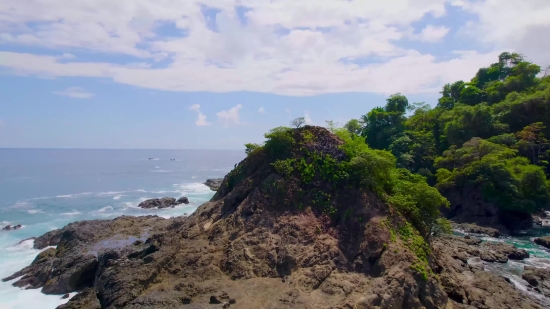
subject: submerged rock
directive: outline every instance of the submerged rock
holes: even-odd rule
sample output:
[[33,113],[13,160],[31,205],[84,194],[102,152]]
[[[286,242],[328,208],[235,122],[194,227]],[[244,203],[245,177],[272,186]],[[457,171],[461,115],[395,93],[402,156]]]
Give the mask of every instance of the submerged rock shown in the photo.
[[187,197],[182,197],[177,200],[174,198],[169,197],[165,197],[163,198],[158,198],[146,200],[142,202],[138,205],[138,207],[146,209],[158,208],[159,209],[168,208],[172,208],[183,203],[188,205],[189,201]]
[[223,178],[220,178],[216,179],[207,179],[204,185],[208,186],[211,190],[216,191],[218,190],[221,185],[223,181]]

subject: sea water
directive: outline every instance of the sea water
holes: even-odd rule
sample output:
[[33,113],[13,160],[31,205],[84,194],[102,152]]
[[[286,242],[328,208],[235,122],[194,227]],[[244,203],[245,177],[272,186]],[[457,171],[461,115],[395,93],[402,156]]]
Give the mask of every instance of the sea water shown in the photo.
[[[10,231],[0,231],[0,278],[6,277],[30,264],[40,251],[33,249],[33,240],[21,241],[64,226],[75,221],[95,219],[110,219],[123,215],[139,216],[146,215],[158,215],[166,218],[191,214],[198,206],[211,198],[214,192],[202,184],[206,179],[223,177],[240,161],[245,157],[244,150],[109,150],[37,149],[0,149],[0,226],[22,224],[22,229]],[[11,282],[0,282],[0,309],[53,308],[67,301],[57,296],[47,296],[36,290],[23,290],[12,286]],[[189,197],[190,204],[162,210],[145,210],[137,207],[140,202],[149,198],[168,197],[178,198],[182,196]]]

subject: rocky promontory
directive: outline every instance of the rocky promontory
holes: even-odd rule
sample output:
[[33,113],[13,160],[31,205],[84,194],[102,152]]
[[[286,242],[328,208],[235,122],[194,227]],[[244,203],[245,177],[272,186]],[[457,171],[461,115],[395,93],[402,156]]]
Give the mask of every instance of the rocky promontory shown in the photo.
[[[503,263],[509,259],[521,259],[529,256],[526,252],[504,244],[486,244],[477,239],[447,236],[436,238],[423,237],[402,214],[367,187],[343,183],[336,195],[322,172],[303,175],[269,158],[280,153],[261,149],[252,153],[224,178],[214,197],[186,218],[134,217],[77,222],[34,239],[36,248],[54,247],[41,252],[29,266],[5,279],[19,287],[40,289],[47,294],[79,293],[60,309],[90,308],[251,308],[340,308],[456,308],[543,308],[537,301],[523,294],[504,278],[486,272],[477,264],[470,264],[471,259],[478,258],[484,263]],[[340,147],[344,142],[323,128],[307,127],[284,133],[293,138],[292,148],[285,148],[297,159],[301,153],[319,153],[318,158],[330,156],[336,160],[346,160],[346,154]],[[304,170],[308,172],[309,163],[304,158]]]
[[208,186],[212,191],[217,191],[221,185],[223,180],[223,178],[218,178],[216,179],[207,179],[204,185]]

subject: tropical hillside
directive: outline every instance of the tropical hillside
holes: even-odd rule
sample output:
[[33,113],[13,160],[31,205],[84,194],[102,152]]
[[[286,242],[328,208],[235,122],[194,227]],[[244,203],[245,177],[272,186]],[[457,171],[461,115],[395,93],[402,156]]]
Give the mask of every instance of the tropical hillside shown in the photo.
[[459,81],[443,86],[437,106],[433,108],[426,103],[410,103],[406,97],[400,94],[390,96],[385,107],[377,107],[357,119],[350,120],[344,127],[350,132],[363,137],[370,148],[389,151],[395,156],[398,167],[423,176],[451,202],[450,210],[444,210],[446,216],[456,221],[471,222],[513,230],[525,228],[531,224],[531,215],[550,207],[549,162],[550,155],[550,76],[541,71],[541,67],[525,60],[524,56],[516,53],[501,53],[497,62],[479,70],[470,81]]

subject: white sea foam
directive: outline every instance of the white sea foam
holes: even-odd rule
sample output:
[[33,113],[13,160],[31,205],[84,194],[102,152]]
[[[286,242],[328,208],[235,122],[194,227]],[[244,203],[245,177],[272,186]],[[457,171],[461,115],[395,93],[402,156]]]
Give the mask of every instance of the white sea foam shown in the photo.
[[44,213],[44,211],[43,210],[35,209],[30,209],[32,210],[28,210],[26,211],[30,214],[35,214]]
[[60,215],[69,216],[75,216],[80,214],[80,212],[76,211],[72,212],[60,213]]
[[113,197],[113,200],[118,200],[124,196],[125,195],[117,195]]
[[[0,309],[14,309],[37,308],[53,309],[62,304],[66,303],[69,299],[62,300],[60,295],[46,295],[41,293],[39,289],[31,290],[24,290],[10,285],[17,279],[7,282],[0,282]],[[0,248],[2,252],[0,256],[0,277],[4,278],[29,265],[40,251],[33,249],[33,240],[27,240],[15,245],[3,248]],[[71,293],[70,297],[74,296],[77,293]]]

